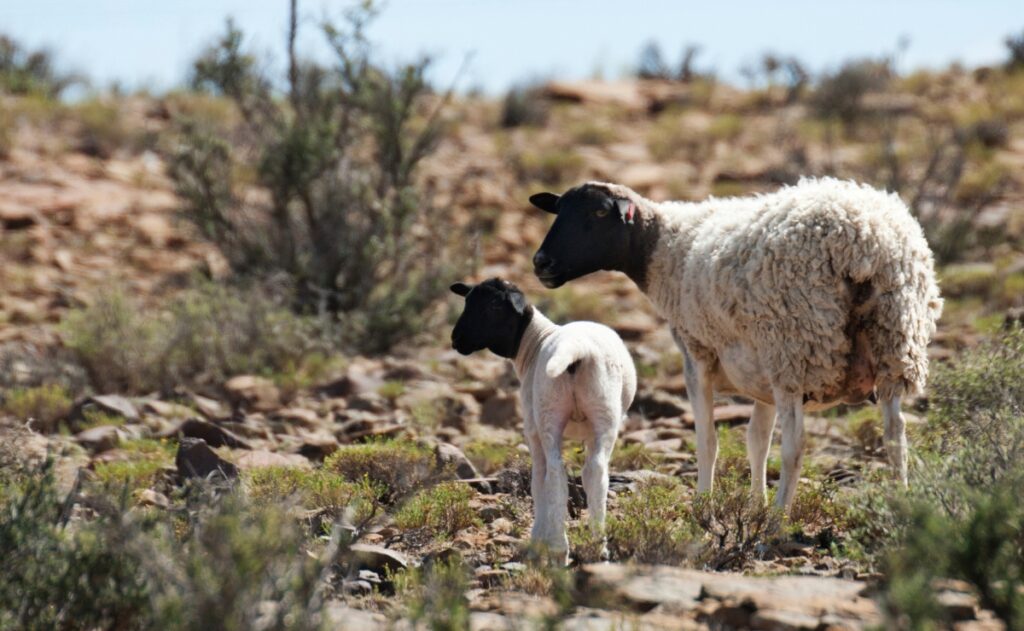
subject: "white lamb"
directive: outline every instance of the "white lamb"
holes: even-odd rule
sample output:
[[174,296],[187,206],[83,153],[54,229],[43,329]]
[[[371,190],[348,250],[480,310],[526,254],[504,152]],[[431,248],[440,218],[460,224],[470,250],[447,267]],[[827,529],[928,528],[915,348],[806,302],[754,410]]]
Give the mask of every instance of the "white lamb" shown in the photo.
[[649,297],[668,322],[685,359],[685,378],[696,419],[699,492],[712,489],[717,446],[712,407],[713,392],[741,394],[756,401],[747,436],[753,491],[764,497],[766,461],[776,414],[782,432],[782,470],[777,502],[787,508],[793,499],[802,462],[804,410],[824,409],[843,401],[857,403],[877,393],[883,414],[886,451],[895,473],[905,484],[907,476],[905,424],[900,411],[900,396],[921,390],[927,376],[927,347],[943,304],[935,280],[933,258],[921,229],[898,197],[861,185],[829,178],[803,181],[772,194],[695,203],[650,201],[621,185],[590,182],[559,196],[547,192],[531,196],[531,203],[558,216],[534,258],[535,274],[550,288],[598,270],[624,271]]
[[618,335],[611,328],[592,322],[574,322],[559,327],[530,305],[518,287],[496,277],[474,286],[456,282],[450,289],[467,300],[463,311],[452,333],[453,348],[466,355],[485,348],[513,361],[520,382],[524,417],[524,431],[532,461],[531,491],[534,502],[534,521],[531,540],[545,544],[553,554],[567,560],[568,542],[566,534],[568,483],[561,452],[563,437],[583,439],[587,451],[582,474],[590,525],[596,534],[604,533],[610,459],[620,427],[636,392],[637,380],[632,358]]

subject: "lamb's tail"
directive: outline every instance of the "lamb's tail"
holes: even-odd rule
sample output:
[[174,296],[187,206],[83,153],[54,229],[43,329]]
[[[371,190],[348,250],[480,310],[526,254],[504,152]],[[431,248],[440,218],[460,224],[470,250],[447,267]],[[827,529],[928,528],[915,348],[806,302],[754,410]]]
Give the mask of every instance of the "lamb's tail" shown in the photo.
[[545,368],[547,375],[551,378],[555,378],[561,375],[567,371],[574,372],[573,365],[587,358],[590,354],[587,345],[581,340],[572,340],[559,344],[554,354],[548,361]]

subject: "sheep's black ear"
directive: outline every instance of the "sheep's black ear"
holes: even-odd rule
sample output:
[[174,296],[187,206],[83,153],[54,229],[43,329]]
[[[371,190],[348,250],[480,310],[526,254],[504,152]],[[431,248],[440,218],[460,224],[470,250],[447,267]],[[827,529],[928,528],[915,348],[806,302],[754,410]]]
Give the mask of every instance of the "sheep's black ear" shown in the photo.
[[530,203],[536,207],[549,213],[557,214],[556,205],[561,196],[548,192],[543,192],[532,195],[529,199]]
[[464,283],[458,282],[450,285],[450,290],[454,293],[460,296],[465,297],[471,291],[472,287]]

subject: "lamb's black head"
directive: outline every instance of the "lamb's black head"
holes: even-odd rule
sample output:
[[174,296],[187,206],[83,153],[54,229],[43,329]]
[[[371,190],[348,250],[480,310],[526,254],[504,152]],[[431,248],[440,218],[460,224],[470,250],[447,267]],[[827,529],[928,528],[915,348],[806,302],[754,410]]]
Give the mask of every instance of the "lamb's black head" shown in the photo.
[[599,184],[588,183],[569,190],[561,196],[551,193],[539,193],[530,197],[530,202],[535,206],[557,216],[541,246],[533,258],[534,271],[539,280],[548,288],[556,288],[569,281],[599,270],[613,270],[628,271],[631,243],[631,229],[636,219],[637,209],[631,200],[616,196],[606,187]]
[[515,358],[521,339],[533,315],[533,310],[522,293],[513,283],[497,278],[493,278],[474,286],[456,282],[450,287],[451,291],[466,298],[464,309],[452,332],[452,346],[464,356],[485,348],[498,355],[507,358]]

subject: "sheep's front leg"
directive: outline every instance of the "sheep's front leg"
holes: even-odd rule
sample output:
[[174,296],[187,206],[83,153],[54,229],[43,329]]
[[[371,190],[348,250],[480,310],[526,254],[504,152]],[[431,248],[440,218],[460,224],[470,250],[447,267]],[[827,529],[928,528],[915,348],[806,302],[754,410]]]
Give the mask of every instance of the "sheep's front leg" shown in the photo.
[[883,418],[884,430],[884,437],[886,454],[894,475],[906,486],[908,482],[907,455],[908,449],[905,427],[905,422],[900,409],[900,398],[897,394],[889,398],[880,401],[880,406]]
[[568,540],[566,530],[568,499],[568,480],[561,452],[565,420],[558,417],[543,418],[540,433],[546,468],[540,502],[546,503],[542,511],[544,519],[542,529],[545,541],[554,557],[561,559],[563,563],[568,562]]
[[713,415],[713,389],[705,366],[692,358],[677,336],[676,340],[684,355],[684,375],[688,396],[693,408],[696,430],[698,475],[697,492],[705,492],[712,490],[718,450],[717,434],[715,430]]
[[596,427],[594,433],[588,440],[586,446],[586,460],[582,473],[583,483],[586,494],[590,528],[593,534],[602,538],[601,559],[607,559],[609,554],[604,536],[604,532],[609,482],[609,464],[616,437],[613,424],[605,423],[603,427]]
[[525,433],[530,452],[532,465],[531,482],[531,493],[534,509],[534,520],[531,532],[531,538],[532,542],[545,541],[547,537],[546,525],[548,520],[546,512],[548,507],[544,492],[546,475],[547,471],[545,454],[539,433],[528,425]]
[[775,420],[775,410],[774,406],[758,401],[754,406],[747,432],[747,448],[751,471],[751,494],[754,499],[758,499],[763,503],[766,499],[766,476],[767,462]]
[[778,506],[788,511],[794,498],[801,470],[804,444],[804,427],[802,395],[787,394],[775,387],[773,391],[778,418],[781,427],[782,463],[780,484],[776,500]]

